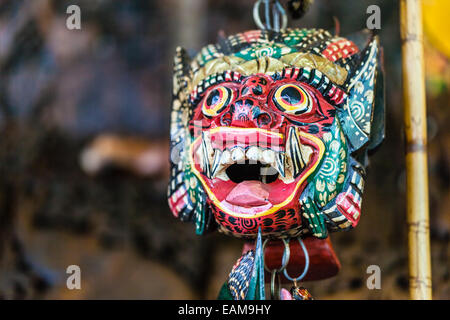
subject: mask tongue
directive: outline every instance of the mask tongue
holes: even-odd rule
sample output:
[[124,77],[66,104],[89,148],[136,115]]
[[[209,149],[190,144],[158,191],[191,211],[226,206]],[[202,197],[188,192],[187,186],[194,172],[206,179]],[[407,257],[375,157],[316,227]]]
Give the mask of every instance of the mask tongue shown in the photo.
[[226,198],[226,201],[234,205],[242,207],[253,207],[260,206],[268,204],[268,200],[269,194],[268,187],[263,183],[259,181],[253,180],[248,181],[244,181],[236,185],[231,191]]

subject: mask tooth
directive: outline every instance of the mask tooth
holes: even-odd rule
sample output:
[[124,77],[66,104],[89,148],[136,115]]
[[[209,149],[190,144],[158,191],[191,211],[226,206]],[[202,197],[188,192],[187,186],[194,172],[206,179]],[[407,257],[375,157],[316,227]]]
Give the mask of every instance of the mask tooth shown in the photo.
[[303,145],[301,145],[300,150],[301,151],[301,155],[303,163],[307,164],[308,163],[313,152],[313,149],[307,146]]
[[260,150],[257,146],[253,146],[249,148],[246,153],[246,158],[252,162],[253,163],[257,163],[258,159],[259,160],[261,152]]
[[276,155],[276,160],[275,167],[279,173],[282,177],[285,177],[285,153],[283,152],[277,152]]
[[231,152],[228,150],[226,150],[222,153],[221,158],[221,164],[226,165],[224,164],[229,164],[233,163],[232,157],[231,156]]
[[214,178],[216,175],[220,166],[221,161],[221,151],[217,149],[216,148],[214,155],[212,165],[211,174],[211,178]]
[[293,174],[294,178],[298,177],[302,171],[306,164],[303,159],[302,156],[300,140],[298,136],[297,131],[293,126],[289,130],[287,145],[287,151],[292,163],[293,169]]
[[232,160],[235,162],[245,162],[245,153],[243,149],[238,147],[236,147],[232,152]]
[[[275,152],[269,149],[267,149],[262,152],[262,158],[261,156],[262,163],[269,164],[273,165],[275,162]],[[275,165],[274,166],[275,168]]]
[[210,169],[209,154],[207,143],[209,142],[205,133],[202,133],[202,168],[204,172],[207,177],[210,177],[210,173],[211,173]]

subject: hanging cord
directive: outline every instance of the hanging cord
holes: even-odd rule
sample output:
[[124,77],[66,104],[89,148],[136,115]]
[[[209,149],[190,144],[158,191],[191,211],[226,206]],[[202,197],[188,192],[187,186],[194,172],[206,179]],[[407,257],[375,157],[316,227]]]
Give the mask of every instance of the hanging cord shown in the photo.
[[[253,14],[254,20],[256,24],[260,29],[267,30],[272,30],[278,32],[287,28],[288,20],[286,12],[283,7],[278,0],[257,0],[254,6],[253,10]],[[260,15],[260,10],[261,4],[264,4],[264,14],[265,20],[263,24]],[[272,18],[270,17],[272,12]],[[273,27],[271,26],[273,21]],[[279,23],[281,19],[281,24]]]

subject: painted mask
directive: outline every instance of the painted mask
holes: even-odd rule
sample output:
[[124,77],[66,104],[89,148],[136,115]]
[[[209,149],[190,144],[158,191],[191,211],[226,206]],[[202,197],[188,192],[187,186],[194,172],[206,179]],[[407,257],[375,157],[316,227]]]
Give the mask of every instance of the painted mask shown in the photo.
[[372,38],[359,46],[355,41],[331,35],[328,31],[316,29],[288,29],[280,33],[269,31],[250,31],[223,39],[217,44],[206,46],[192,61],[182,48],[177,49],[175,63],[173,108],[171,116],[171,177],[168,194],[170,207],[174,215],[184,221],[194,221],[198,235],[217,226],[220,231],[239,237],[254,238],[260,226],[263,236],[270,238],[293,237],[309,233],[318,238],[326,238],[329,231],[346,230],[356,226],[360,218],[368,151],[375,148],[384,137],[384,107],[382,103],[382,79],[379,70],[379,47],[377,38]]

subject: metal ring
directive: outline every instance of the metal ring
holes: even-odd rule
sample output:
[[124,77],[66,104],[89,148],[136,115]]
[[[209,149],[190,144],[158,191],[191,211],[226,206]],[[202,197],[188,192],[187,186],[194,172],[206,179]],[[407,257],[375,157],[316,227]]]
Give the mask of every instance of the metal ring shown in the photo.
[[280,30],[280,14],[279,9],[277,5],[278,2],[274,4],[273,9],[273,27],[274,31],[279,32]]
[[260,19],[259,12],[260,5],[262,1],[263,0],[258,0],[255,4],[253,10],[253,17],[256,24],[260,29],[265,29],[265,27],[263,23],[262,23]]
[[266,29],[270,30],[271,28],[272,30],[270,19],[270,0],[263,0],[265,4],[265,17]]
[[[286,12],[282,5],[277,1],[276,0],[275,5],[277,8],[277,9],[281,15],[282,19],[282,23],[281,30],[283,30],[287,28],[288,20]],[[279,31],[278,29],[277,31]]]
[[[280,29],[279,16],[281,16],[281,30],[287,29],[288,20],[287,15],[285,10],[278,0],[275,0],[272,8],[273,14],[274,24],[275,24],[273,29],[271,25],[270,8],[270,0],[257,0],[253,8],[253,16],[255,23],[257,27],[263,30],[273,30],[279,33]],[[260,16],[260,6],[263,1],[265,5],[264,12],[265,18],[265,22],[263,23]]]
[[[278,299],[276,300],[281,300],[280,297],[281,296],[280,294],[281,282],[279,273],[277,277],[277,271],[274,270],[271,274],[271,285],[270,289],[271,299],[273,300]],[[278,280],[277,283],[277,291],[275,288],[275,283],[276,279]]]
[[[290,256],[290,251],[289,242],[285,241],[287,240],[283,238],[280,240],[282,240],[285,247],[283,254],[282,263],[281,267],[279,269],[275,269],[271,270],[266,266],[265,259],[264,260],[264,269],[268,272],[270,273],[275,272],[282,272],[287,266],[289,262]],[[266,239],[263,244],[263,249],[262,247],[263,253],[263,258],[264,256],[265,248],[267,243],[269,240],[270,239]]]
[[286,269],[283,270],[283,273],[286,278],[291,281],[295,282],[299,281],[304,278],[307,273],[309,269],[309,255],[307,249],[302,240],[299,236],[298,238],[297,238],[303,250],[305,257],[305,266],[303,271],[301,275],[295,279],[289,276]]

